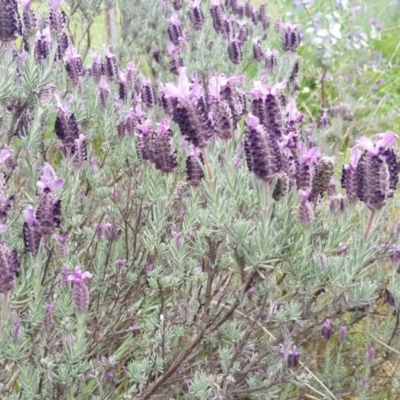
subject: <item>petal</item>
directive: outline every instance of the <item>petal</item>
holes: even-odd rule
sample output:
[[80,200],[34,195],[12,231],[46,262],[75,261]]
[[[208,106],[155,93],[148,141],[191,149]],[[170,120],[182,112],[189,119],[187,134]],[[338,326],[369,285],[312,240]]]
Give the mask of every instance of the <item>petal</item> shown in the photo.
[[10,158],[12,153],[11,150],[7,149],[4,149],[0,151],[0,163],[2,163],[6,161],[6,160]]
[[0,225],[0,233],[4,233],[7,229],[7,225],[1,224]]
[[392,146],[395,142],[398,137],[395,133],[390,131],[386,131],[385,133],[378,134],[376,135],[376,139],[377,139],[375,143],[376,148],[380,149],[381,148],[386,148]]
[[368,151],[370,153],[376,155],[379,153],[379,150],[378,150],[370,139],[366,137],[361,137],[360,139],[356,141],[356,143],[354,147],[357,148],[361,147]]
[[350,150],[351,155],[350,156],[350,165],[354,168],[356,168],[357,165],[362,153],[361,152],[358,148],[354,147]]
[[64,179],[60,178],[57,178],[50,183],[49,188],[52,190],[60,190],[62,187],[64,183]]
[[82,280],[87,279],[89,279],[93,277],[93,276],[90,272],[86,271],[82,274]]
[[260,121],[258,117],[254,116],[254,115],[249,113],[248,117],[247,117],[245,122],[249,127],[256,128],[258,126]]

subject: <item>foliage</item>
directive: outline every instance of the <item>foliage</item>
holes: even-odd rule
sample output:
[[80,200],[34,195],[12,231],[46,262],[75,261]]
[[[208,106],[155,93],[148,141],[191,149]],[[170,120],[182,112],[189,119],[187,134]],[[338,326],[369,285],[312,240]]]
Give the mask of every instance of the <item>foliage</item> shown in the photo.
[[[169,45],[177,2],[141,1],[50,1],[50,6],[34,7],[37,19],[29,26],[30,1],[21,1],[22,37],[14,37],[13,17],[16,11],[0,2],[0,20],[9,23],[0,33],[11,38],[0,43],[0,169],[0,285],[3,311],[0,331],[1,399],[347,399],[395,399],[400,387],[399,352],[400,344],[399,227],[392,217],[398,214],[397,178],[399,165],[393,146],[396,137],[387,131],[388,144],[379,135],[372,144],[364,136],[399,128],[395,68],[398,64],[397,34],[368,21],[374,5],[355,11],[358,2],[331,2],[283,1],[263,14],[259,4],[238,10],[232,0],[224,7],[237,36],[217,31],[210,10],[219,1],[201,2],[205,22],[196,31],[188,15],[197,4],[187,2],[177,11],[182,31],[172,51]],[[120,37],[117,48],[88,57],[104,5],[117,7]],[[356,161],[357,191],[353,200],[342,168],[352,169],[348,149],[365,146]],[[258,37],[263,55],[258,63],[254,57]],[[308,188],[304,186],[308,171],[312,171]],[[383,56],[376,58],[376,51],[381,45]]]

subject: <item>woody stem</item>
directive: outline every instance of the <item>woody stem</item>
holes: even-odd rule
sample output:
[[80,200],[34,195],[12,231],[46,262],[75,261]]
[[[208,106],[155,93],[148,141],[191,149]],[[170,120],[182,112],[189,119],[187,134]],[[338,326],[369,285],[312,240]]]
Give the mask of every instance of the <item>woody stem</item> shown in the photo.
[[7,314],[9,297],[9,293],[8,291],[3,293],[3,305],[2,316],[2,320],[1,331],[4,332],[6,328],[7,322]]
[[268,181],[263,181],[264,187],[264,199],[263,214],[265,218],[267,217],[268,209],[270,186],[270,182]]

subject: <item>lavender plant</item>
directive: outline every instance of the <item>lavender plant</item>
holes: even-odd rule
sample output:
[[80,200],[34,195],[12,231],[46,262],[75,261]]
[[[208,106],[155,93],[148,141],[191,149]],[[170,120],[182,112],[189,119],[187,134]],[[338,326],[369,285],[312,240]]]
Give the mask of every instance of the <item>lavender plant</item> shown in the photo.
[[[301,27],[287,19],[271,17],[267,5],[222,1],[119,2],[122,35],[117,50],[107,46],[86,65],[68,29],[68,5],[84,5],[53,0],[36,18],[29,1],[0,0],[0,131],[2,148],[0,152],[0,284],[2,299],[0,334],[0,392],[3,399],[289,399],[396,398],[400,376],[395,370],[400,342],[399,327],[398,226],[385,223],[396,215],[399,162],[395,148],[397,136],[394,132],[377,133],[373,140],[364,136],[350,144],[350,163],[317,128],[307,130],[308,117],[298,110],[302,58],[296,53],[302,45]],[[142,17],[143,30],[129,24]]]

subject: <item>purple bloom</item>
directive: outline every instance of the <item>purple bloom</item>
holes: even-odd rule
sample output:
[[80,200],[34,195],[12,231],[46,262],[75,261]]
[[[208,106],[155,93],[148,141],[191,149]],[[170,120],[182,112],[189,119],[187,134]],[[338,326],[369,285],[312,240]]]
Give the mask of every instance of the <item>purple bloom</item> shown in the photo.
[[10,42],[15,40],[21,33],[21,23],[16,0],[9,0],[7,1],[1,1],[0,6],[0,42]]
[[54,302],[50,303],[45,305],[45,309],[46,317],[45,315],[44,325],[46,328],[50,328],[54,323],[53,315],[53,311],[55,304]]
[[359,160],[361,156],[361,151],[355,147],[350,150],[351,154],[350,159],[350,163],[344,166],[342,170],[341,185],[346,191],[347,197],[351,203],[357,199],[357,165]]
[[357,164],[357,194],[360,200],[364,202],[372,210],[380,210],[386,203],[387,199],[391,198],[397,188],[400,165],[393,149],[388,147],[392,146],[397,139],[397,135],[392,132],[384,132],[386,133],[376,135],[374,142],[365,137],[360,138],[356,143],[355,148],[363,147],[365,150]]
[[37,186],[43,190],[47,188],[51,190],[56,191],[61,189],[64,183],[64,179],[57,177],[57,176],[53,168],[49,163],[45,163],[43,169],[42,174],[39,181],[37,182]]
[[242,159],[237,157],[237,158],[234,159],[233,163],[234,169],[237,169],[242,162]]
[[181,232],[173,231],[171,231],[171,234],[173,238],[178,249],[181,247],[182,243],[182,237],[181,239],[182,234]]
[[68,236],[66,236],[56,235],[56,240],[58,241],[59,247],[59,257],[64,259],[68,257],[68,254],[69,250],[67,242],[68,240]]
[[61,271],[61,277],[62,285],[66,287],[70,287],[71,284],[70,283],[69,278],[70,272],[68,268],[67,267],[63,267]]
[[84,283],[85,279],[89,279],[93,277],[93,275],[89,272],[88,271],[82,272],[80,267],[78,266],[76,266],[74,270],[74,273],[69,275],[68,277],[68,281],[72,282],[77,285]]
[[331,339],[332,335],[332,327],[331,323],[329,319],[326,319],[323,324],[322,331],[322,335],[326,341],[329,341]]
[[304,190],[299,190],[298,192],[300,196],[301,200],[301,202],[299,208],[299,218],[300,220],[303,225],[307,225],[311,223],[314,218],[314,213],[311,205],[309,201],[308,200],[309,192]]
[[346,340],[347,334],[347,330],[346,326],[342,326],[340,329],[339,337],[339,341],[340,343],[344,343]]
[[83,69],[81,60],[76,48],[72,44],[66,48],[64,60],[66,63],[66,68],[69,79],[76,85],[78,85],[82,74]]
[[153,158],[156,168],[166,173],[174,171],[178,165],[177,158],[177,151],[173,148],[172,141],[172,131],[170,128],[170,121],[167,119],[163,119],[158,125],[156,130],[153,135],[153,151],[154,153]]
[[371,363],[374,361],[376,353],[375,349],[373,347],[369,347],[371,348],[368,350],[367,357],[368,362]]
[[87,286],[84,280],[92,278],[93,275],[88,271],[82,272],[80,267],[76,266],[73,274],[69,275],[68,278],[69,281],[73,282],[74,285],[73,290],[73,303],[82,311],[87,310],[89,303],[89,291]]
[[137,338],[139,337],[141,333],[141,329],[139,324],[136,323],[132,325],[130,329],[131,330],[134,337]]
[[13,288],[16,275],[18,273],[19,265],[19,261],[15,250],[10,250],[7,246],[5,241],[0,241],[0,293],[4,293],[9,292]]
[[25,250],[29,252],[35,257],[38,253],[42,236],[39,230],[39,223],[36,217],[36,209],[30,205],[25,209],[24,214],[26,221],[23,226],[23,235]]
[[261,124],[259,119],[250,113],[246,120],[246,124],[248,129],[244,145],[245,149],[246,159],[249,170],[253,172],[258,177],[266,182],[269,182],[273,180],[282,167],[282,157],[277,140],[276,135],[270,130],[266,129],[264,125]]
[[299,361],[300,354],[296,346],[293,346],[291,350],[289,350],[288,355],[288,364],[289,368],[293,368],[297,366]]
[[110,88],[106,81],[105,81],[103,77],[101,77],[99,83],[99,94],[100,104],[104,107],[106,106],[107,100],[110,94]]

